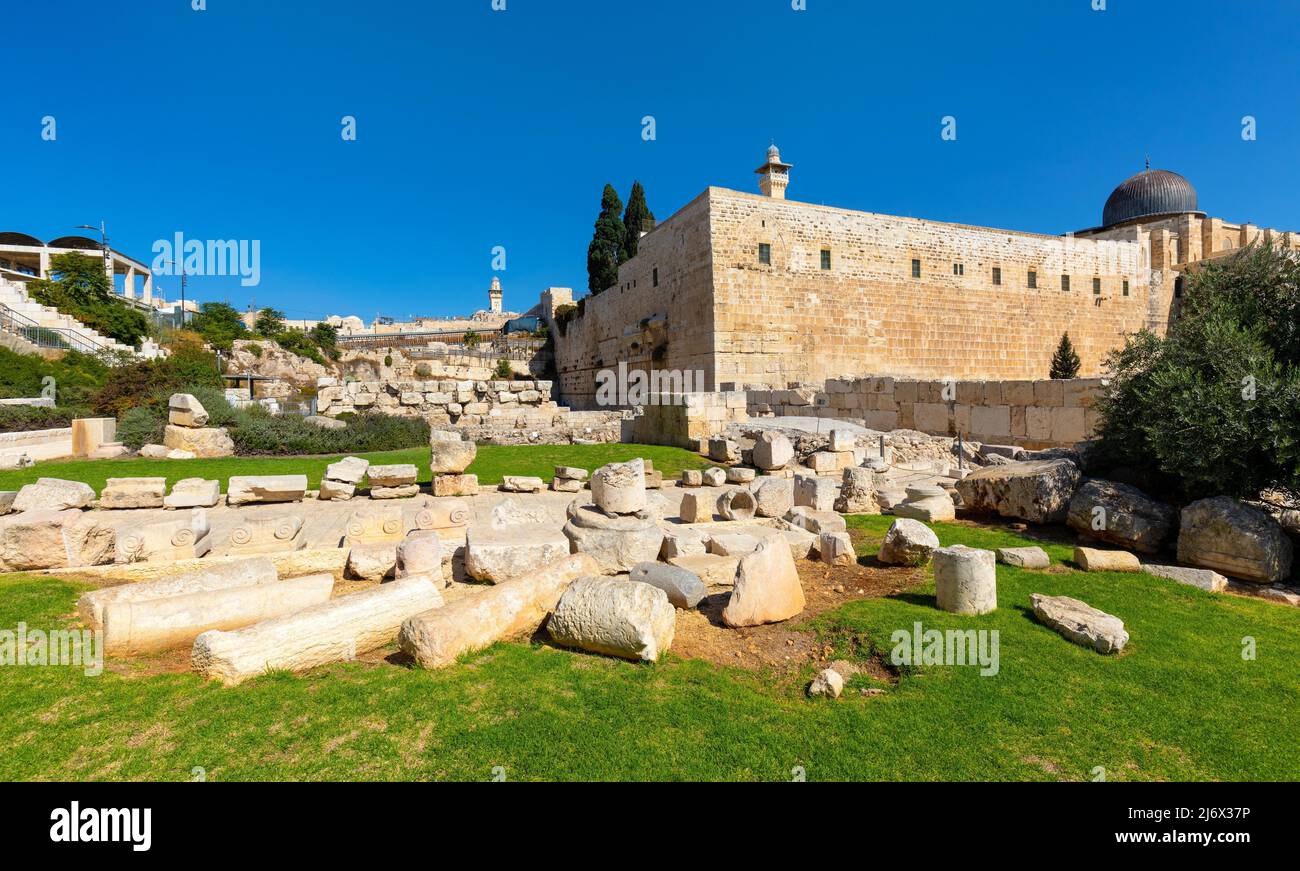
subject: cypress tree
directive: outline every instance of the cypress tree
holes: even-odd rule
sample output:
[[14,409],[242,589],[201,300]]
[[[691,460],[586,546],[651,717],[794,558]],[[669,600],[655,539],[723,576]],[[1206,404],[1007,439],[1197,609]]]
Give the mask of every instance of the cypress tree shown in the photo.
[[596,295],[618,282],[618,270],[626,234],[623,222],[620,217],[623,205],[614,187],[607,184],[602,195],[601,212],[595,223],[593,238],[588,250],[589,291]]
[[625,240],[622,250],[621,261],[625,262],[637,254],[640,234],[646,221],[654,219],[653,213],[649,210],[646,200],[644,188],[639,181],[634,181],[623,218],[623,222],[625,229]]
[[1071,379],[1077,377],[1080,366],[1080,360],[1074,349],[1067,331],[1063,334],[1051,362],[1050,379]]

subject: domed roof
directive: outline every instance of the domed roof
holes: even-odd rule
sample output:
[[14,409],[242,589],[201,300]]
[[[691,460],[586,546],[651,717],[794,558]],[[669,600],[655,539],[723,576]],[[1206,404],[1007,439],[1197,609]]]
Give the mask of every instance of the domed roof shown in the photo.
[[1199,211],[1196,191],[1189,181],[1180,174],[1164,170],[1148,169],[1126,180],[1113,191],[1104,207],[1102,225],[1107,226],[1139,218]]

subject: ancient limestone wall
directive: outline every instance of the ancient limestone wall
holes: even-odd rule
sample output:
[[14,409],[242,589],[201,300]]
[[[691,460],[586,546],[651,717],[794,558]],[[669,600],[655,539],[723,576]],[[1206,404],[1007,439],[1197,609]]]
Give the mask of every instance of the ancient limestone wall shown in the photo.
[[[1061,333],[1069,331],[1086,375],[1096,375],[1106,353],[1148,322],[1148,270],[1141,269],[1140,246],[1133,242],[1049,236],[850,211],[711,188],[708,193],[712,235],[715,353],[719,383],[783,385],[800,381],[819,381],[840,373],[868,371],[923,378],[1033,378],[1046,376]],[[770,264],[759,263],[759,243],[770,245]],[[1062,290],[1062,274],[1070,275],[1070,290]],[[920,260],[920,278],[913,277],[913,260]],[[1000,269],[1001,285],[994,285],[993,269]],[[829,252],[829,268],[823,268],[822,251]],[[1029,272],[1036,273],[1036,287],[1029,287]],[[1100,279],[1100,294],[1094,294],[1093,278]]]
[[623,428],[623,441],[635,443],[672,445],[694,449],[698,440],[705,440],[724,431],[727,424],[748,421],[748,399],[745,391],[736,390],[679,394],[663,398],[663,403],[645,405],[640,413],[625,420]]
[[615,368],[620,361],[635,369],[704,371],[705,389],[712,389],[713,311],[710,298],[711,266],[708,239],[708,196],[704,193],[640,240],[639,255],[620,268],[618,285],[582,301],[581,314],[553,328],[558,385],[563,402],[575,408],[596,408],[596,377],[599,370]]

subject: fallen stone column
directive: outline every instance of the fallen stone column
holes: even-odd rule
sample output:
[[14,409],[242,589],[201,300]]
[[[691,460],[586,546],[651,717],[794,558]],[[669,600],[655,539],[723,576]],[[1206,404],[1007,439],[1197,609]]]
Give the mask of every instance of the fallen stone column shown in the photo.
[[937,605],[941,610],[966,615],[981,615],[997,609],[996,579],[996,557],[993,551],[969,548],[963,545],[934,549],[933,554]]
[[594,558],[586,554],[573,554],[550,563],[531,573],[500,583],[435,610],[431,610],[408,618],[402,625],[399,640],[400,648],[424,668],[439,668],[452,663],[462,654],[485,647],[499,640],[515,637],[535,631],[554,608],[567,586],[578,577],[600,574],[600,566]]
[[675,610],[665,591],[649,584],[606,577],[583,577],[570,584],[561,597],[547,625],[551,638],[560,645],[633,660],[655,661],[670,647],[675,631]]
[[325,602],[295,613],[261,622],[235,631],[207,631],[195,638],[192,655],[193,670],[206,678],[219,680],[228,687],[273,669],[299,671],[337,661],[351,660],[357,655],[393,642],[406,618],[444,606],[436,583],[426,576],[412,576],[365,591]]
[[305,577],[248,587],[210,591],[147,601],[109,603],[103,610],[104,652],[116,656],[156,652],[189,644],[200,634],[209,630],[228,630],[302,610],[329,600],[334,583],[331,575],[313,575]]
[[191,570],[157,580],[122,584],[90,591],[81,596],[77,604],[78,614],[94,629],[102,629],[104,607],[113,603],[140,602],[217,590],[247,587],[276,582],[278,578],[274,563],[268,558],[254,558]]

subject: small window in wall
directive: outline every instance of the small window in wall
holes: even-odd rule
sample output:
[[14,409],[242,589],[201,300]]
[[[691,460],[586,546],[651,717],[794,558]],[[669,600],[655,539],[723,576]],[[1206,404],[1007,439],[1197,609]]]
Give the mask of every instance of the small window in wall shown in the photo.
[[1061,290],[1068,292],[1070,289],[1070,275],[1061,275]]
[[1183,296],[1184,280],[1182,276],[1176,277],[1174,288],[1174,294],[1175,298],[1180,298]]
[[992,272],[992,282],[994,286],[1000,286],[1002,283],[1002,273],[1000,267],[993,267]]
[[771,265],[771,246],[767,243],[760,243],[758,247],[758,257],[760,264],[767,265]]
[[820,253],[820,266],[822,270],[831,270],[831,251],[828,249],[822,249]]
[[954,276],[964,276],[964,264],[958,263],[953,263],[953,272]]
[[1122,284],[1122,295],[1127,298],[1130,294],[1130,284],[1128,280],[1124,280]]
[[1093,294],[1099,296],[1102,292],[1102,282],[1100,278],[1094,277],[1092,281]]
[[1028,287],[1031,289],[1037,289],[1037,275],[1036,271],[1030,270],[1028,273]]
[[659,279],[658,270],[656,266],[652,271],[652,286],[657,287],[659,286]]
[[918,259],[912,259],[911,264],[911,274],[913,278],[921,278],[921,261]]

